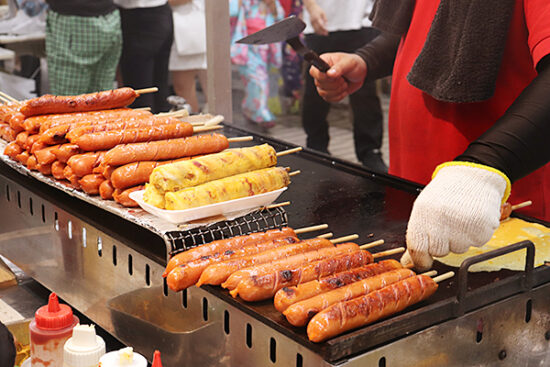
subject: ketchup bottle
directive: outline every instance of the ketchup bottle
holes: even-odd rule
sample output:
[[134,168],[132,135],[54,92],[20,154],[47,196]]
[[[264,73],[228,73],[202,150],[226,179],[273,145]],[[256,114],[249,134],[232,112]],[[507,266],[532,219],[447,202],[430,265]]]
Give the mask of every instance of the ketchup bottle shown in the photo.
[[65,343],[72,335],[73,328],[79,323],[79,319],[73,315],[72,309],[68,305],[60,304],[55,293],[50,293],[48,304],[38,309],[35,314],[35,318],[31,322],[29,326],[30,334],[31,358],[31,367],[52,367],[63,366],[63,349]]
[[161,356],[161,355],[160,351],[156,350],[154,353],[153,364],[152,362],[152,367],[162,367]]

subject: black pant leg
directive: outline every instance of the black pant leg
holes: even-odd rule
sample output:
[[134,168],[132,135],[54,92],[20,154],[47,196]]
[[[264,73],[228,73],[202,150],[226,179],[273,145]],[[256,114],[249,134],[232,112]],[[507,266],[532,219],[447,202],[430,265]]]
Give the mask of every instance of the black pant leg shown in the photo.
[[[355,148],[357,157],[360,162],[366,163],[372,155],[373,152],[379,152],[382,143],[383,127],[383,116],[380,102],[374,81],[369,83],[364,83],[360,89],[350,96],[350,103],[353,114],[353,123]],[[373,28],[363,28],[359,30],[349,31],[335,32],[334,36],[335,40],[340,47],[339,51],[348,52],[352,52],[375,38],[380,32]]]
[[[327,117],[330,108],[330,104],[320,97],[316,89],[313,78],[309,75],[309,69],[310,65],[306,63],[304,90],[302,105],[302,123],[307,136],[306,147],[323,152],[328,152],[329,137]],[[326,52],[325,47],[328,41],[328,37],[311,34],[305,36],[307,46],[319,54]]]
[[165,100],[169,93],[168,86],[168,71],[169,51],[173,37],[173,26],[170,6],[167,4],[159,7],[150,8],[120,9],[123,38],[123,47],[120,65],[124,85],[137,89],[155,86],[159,87],[159,92],[152,94],[145,94],[136,99],[131,107],[151,107],[154,114],[169,108]]

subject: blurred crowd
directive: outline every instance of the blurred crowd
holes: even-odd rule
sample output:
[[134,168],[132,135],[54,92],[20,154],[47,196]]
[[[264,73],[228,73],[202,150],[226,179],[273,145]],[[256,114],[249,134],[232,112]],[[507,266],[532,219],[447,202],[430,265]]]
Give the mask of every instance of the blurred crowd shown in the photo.
[[[134,103],[133,107],[150,106],[154,112],[166,111],[175,105],[188,107],[194,114],[207,110],[205,97],[197,98],[197,86],[206,97],[206,78],[207,73],[206,48],[205,0],[3,0],[27,19],[45,20],[46,55],[50,94],[73,95],[110,89],[119,84],[139,89],[154,86],[160,88],[158,93],[145,95]],[[329,134],[327,119],[330,107],[317,93],[313,80],[308,73],[309,65],[285,42],[260,45],[239,45],[236,41],[290,16],[301,18],[307,24],[300,40],[319,54],[336,51],[351,52],[374,38],[379,33],[370,26],[369,16],[374,0],[348,0],[341,2],[330,0],[229,0],[231,40],[231,60],[245,87],[240,111],[247,122],[268,130],[276,124],[276,114],[301,114],[308,147],[328,154]],[[359,161],[375,170],[388,171],[380,155],[383,117],[375,85],[366,82],[362,89],[350,97],[356,155]]]

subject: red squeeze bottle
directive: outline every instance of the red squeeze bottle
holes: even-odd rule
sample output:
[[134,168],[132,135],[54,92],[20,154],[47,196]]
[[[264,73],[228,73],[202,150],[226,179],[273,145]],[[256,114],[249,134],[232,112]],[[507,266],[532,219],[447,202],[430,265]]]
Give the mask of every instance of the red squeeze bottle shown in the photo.
[[79,319],[73,315],[72,309],[68,306],[63,304],[59,304],[58,296],[54,293],[50,293],[48,304],[36,310],[35,317],[29,324],[31,353],[31,365],[34,367],[52,367],[63,366],[63,350],[65,342],[71,337],[73,328],[79,323]]
[[162,367],[161,356],[161,355],[160,351],[156,350],[155,349],[152,365],[151,367]]

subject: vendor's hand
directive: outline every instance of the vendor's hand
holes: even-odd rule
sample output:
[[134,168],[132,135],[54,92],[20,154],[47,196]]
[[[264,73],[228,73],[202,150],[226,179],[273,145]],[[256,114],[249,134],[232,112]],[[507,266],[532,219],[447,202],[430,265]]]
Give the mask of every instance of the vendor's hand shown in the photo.
[[458,253],[466,252],[470,246],[481,246],[491,239],[493,233],[499,225],[500,215],[500,210],[503,199],[508,197],[510,188],[509,180],[500,172],[489,167],[465,162],[451,162],[438,167],[431,182],[425,187],[414,203],[407,230],[406,238],[408,250],[401,259],[402,265],[408,265],[411,261],[417,270],[423,271],[430,268],[433,262],[432,256],[439,257],[446,256],[449,252]]
[[315,3],[308,7],[307,10],[310,16],[310,21],[312,26],[314,30],[317,35],[328,36],[328,31],[326,27],[327,21],[326,13],[320,6]]
[[366,76],[367,70],[365,61],[359,55],[348,53],[327,53],[319,56],[332,67],[325,74],[313,66],[310,69],[310,75],[314,78],[318,93],[324,99],[329,102],[335,102],[339,101],[358,90],[362,85]]

